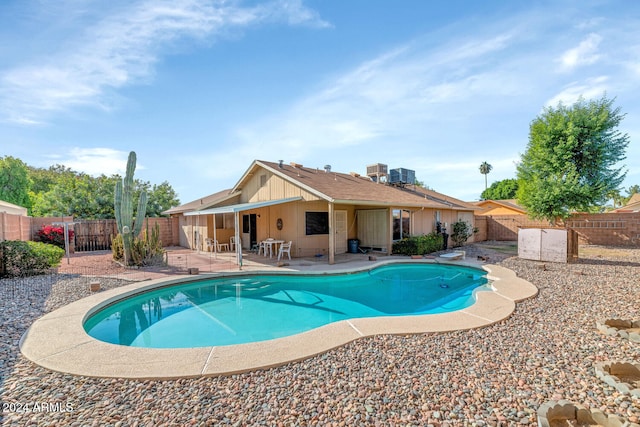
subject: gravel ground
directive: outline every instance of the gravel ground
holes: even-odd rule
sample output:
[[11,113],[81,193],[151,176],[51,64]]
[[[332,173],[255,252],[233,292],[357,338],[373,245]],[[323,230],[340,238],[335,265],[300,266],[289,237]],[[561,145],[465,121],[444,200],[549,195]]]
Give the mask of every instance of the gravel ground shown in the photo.
[[[159,381],[143,381],[78,377],[49,371],[23,358],[17,350],[20,337],[32,322],[42,314],[89,294],[86,285],[78,285],[78,278],[62,275],[39,284],[33,283],[28,292],[0,283],[0,399],[3,404],[2,425],[41,426],[276,425],[474,426],[515,426],[536,424],[536,408],[549,399],[565,399],[637,421],[640,417],[640,399],[620,393],[595,377],[593,363],[614,359],[640,362],[640,345],[620,338],[602,335],[595,328],[595,320],[613,317],[632,319],[640,318],[640,249],[616,249],[588,247],[578,263],[567,265],[526,261],[490,249],[491,262],[498,262],[539,287],[539,296],[519,304],[510,319],[482,329],[449,333],[406,336],[381,336],[360,340],[310,359],[276,368],[223,377]],[[467,253],[472,256],[487,254],[486,248],[471,245]],[[122,280],[101,281],[104,288],[122,285]]]

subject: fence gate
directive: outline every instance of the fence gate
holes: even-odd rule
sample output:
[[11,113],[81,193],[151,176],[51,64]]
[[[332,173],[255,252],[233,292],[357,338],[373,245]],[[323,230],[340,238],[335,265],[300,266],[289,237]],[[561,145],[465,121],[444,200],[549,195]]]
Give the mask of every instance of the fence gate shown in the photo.
[[115,219],[107,219],[103,220],[95,220],[78,222],[74,226],[75,250],[77,252],[107,250],[111,250],[111,239],[117,235],[117,228]]

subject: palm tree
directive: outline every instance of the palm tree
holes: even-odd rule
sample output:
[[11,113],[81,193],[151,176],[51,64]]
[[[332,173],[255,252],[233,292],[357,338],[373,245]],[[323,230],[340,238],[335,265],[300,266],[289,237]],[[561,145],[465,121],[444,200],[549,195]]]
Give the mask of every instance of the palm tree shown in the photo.
[[490,173],[493,167],[485,161],[480,165],[479,169],[481,174],[485,175],[485,191],[487,188],[487,177],[488,173]]

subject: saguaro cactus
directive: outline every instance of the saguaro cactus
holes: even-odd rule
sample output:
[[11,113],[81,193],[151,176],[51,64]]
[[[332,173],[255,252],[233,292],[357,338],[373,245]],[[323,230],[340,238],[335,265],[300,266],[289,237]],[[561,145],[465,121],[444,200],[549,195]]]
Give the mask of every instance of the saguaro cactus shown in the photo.
[[142,191],[139,198],[134,223],[133,208],[133,196],[134,184],[133,177],[136,165],[136,152],[130,151],[128,158],[126,173],[124,179],[116,182],[114,201],[114,208],[118,232],[122,235],[123,241],[124,260],[126,265],[131,262],[131,251],[132,241],[141,231],[146,212],[147,202],[147,196],[146,191]]

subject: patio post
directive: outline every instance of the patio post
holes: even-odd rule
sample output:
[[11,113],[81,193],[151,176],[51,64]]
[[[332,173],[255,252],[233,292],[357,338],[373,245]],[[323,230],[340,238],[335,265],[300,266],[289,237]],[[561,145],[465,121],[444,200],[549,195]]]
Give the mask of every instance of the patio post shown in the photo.
[[329,263],[330,265],[335,263],[335,231],[334,226],[335,228],[334,213],[334,203],[329,201],[328,206],[329,233]]
[[235,238],[236,260],[240,270],[242,267],[242,243],[240,239],[239,224],[240,220],[240,216],[239,211],[235,211],[235,224],[234,230]]

